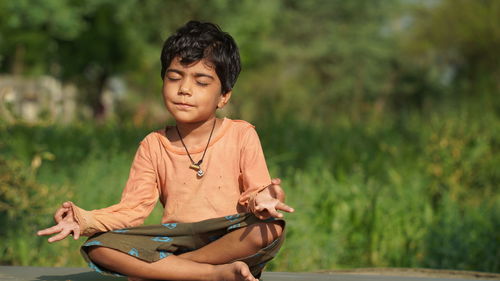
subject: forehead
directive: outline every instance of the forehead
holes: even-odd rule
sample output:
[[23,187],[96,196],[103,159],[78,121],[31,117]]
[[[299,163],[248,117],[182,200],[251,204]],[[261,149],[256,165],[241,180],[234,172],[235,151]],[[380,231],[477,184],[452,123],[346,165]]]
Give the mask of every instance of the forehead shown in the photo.
[[200,60],[187,64],[185,63],[181,63],[181,58],[178,56],[172,60],[168,69],[172,70],[170,69],[180,70],[187,73],[192,72],[203,73],[215,76],[217,76],[216,73],[214,64],[204,58]]

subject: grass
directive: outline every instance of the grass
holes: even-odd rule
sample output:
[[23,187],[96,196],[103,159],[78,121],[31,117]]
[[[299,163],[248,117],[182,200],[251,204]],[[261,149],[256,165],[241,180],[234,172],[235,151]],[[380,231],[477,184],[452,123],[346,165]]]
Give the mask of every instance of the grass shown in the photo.
[[[491,112],[476,114],[460,110],[447,110],[425,114],[413,113],[397,118],[388,114],[377,118],[354,121],[344,118],[322,124],[308,124],[294,121],[256,122],[272,175],[281,177],[288,196],[288,203],[296,208],[296,213],[287,216],[287,240],[281,252],[267,269],[282,271],[309,271],[340,268],[367,267],[425,267],[500,272],[500,196],[498,190],[500,179],[500,117]],[[138,143],[153,128],[136,128],[129,126],[101,126],[77,124],[66,127],[17,125],[1,127],[0,153],[4,159],[18,159],[33,181],[50,189],[42,215],[30,213],[37,218],[37,225],[17,224],[9,225],[16,233],[1,233],[13,246],[15,251],[0,248],[0,262],[4,264],[51,266],[85,266],[77,250],[82,241],[65,241],[50,245],[34,235],[35,229],[51,225],[49,214],[63,200],[72,200],[85,209],[101,208],[117,202],[128,175],[131,161]],[[157,223],[161,217],[161,209],[159,205],[145,223]]]

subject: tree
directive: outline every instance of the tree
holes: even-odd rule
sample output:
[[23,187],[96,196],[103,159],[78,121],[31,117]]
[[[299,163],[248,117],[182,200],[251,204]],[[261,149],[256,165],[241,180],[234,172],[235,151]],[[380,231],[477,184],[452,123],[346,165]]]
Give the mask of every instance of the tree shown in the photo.
[[442,73],[447,73],[447,77],[442,77],[467,96],[478,98],[482,96],[493,96],[500,88],[500,58],[498,54],[498,46],[500,46],[500,2],[495,0],[472,1],[462,0],[442,0],[433,5],[420,5],[415,8],[411,16],[413,22],[410,26],[405,47],[407,55],[411,56],[420,63],[429,66],[437,66]]
[[15,75],[26,74],[37,74],[46,73],[51,67],[52,58],[57,55],[58,49],[57,40],[74,40],[85,27],[85,23],[83,17],[86,13],[85,7],[68,1],[36,1],[20,0],[18,1],[0,1],[0,16],[2,20],[0,23],[0,54],[1,56],[0,67],[1,72],[9,72]]
[[157,49],[162,41],[160,35],[165,23],[165,11],[169,6],[169,2],[156,1],[141,2],[136,0],[112,1],[108,0],[68,1],[32,1],[22,0],[20,1],[0,1],[0,15],[4,20],[0,25],[0,52],[2,60],[0,67],[0,71],[18,75],[32,75],[49,74],[62,80],[76,82],[84,93],[83,98],[93,109],[95,117],[99,118],[105,112],[100,96],[109,77],[140,69],[153,44]]

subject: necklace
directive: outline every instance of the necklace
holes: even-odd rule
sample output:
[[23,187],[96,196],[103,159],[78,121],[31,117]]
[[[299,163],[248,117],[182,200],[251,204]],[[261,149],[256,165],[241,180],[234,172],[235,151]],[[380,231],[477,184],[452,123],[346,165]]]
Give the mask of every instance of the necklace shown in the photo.
[[217,118],[216,120],[215,118],[213,125],[209,138],[201,159],[197,162],[195,163],[190,154],[185,144],[178,128],[176,124],[176,129],[179,136],[182,144],[185,149],[188,156],[191,162],[191,164],[189,168],[193,169],[197,171],[197,175],[198,177],[202,177],[204,175],[204,171],[201,169],[201,165],[205,156],[207,150],[213,133],[216,123]]

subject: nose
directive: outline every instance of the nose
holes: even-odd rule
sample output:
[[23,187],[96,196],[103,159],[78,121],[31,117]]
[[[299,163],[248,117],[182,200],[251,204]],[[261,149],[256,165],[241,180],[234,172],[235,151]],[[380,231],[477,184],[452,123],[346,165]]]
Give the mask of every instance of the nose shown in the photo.
[[180,94],[191,95],[191,87],[189,86],[189,82],[185,80],[181,84],[179,88],[179,92],[178,93]]

